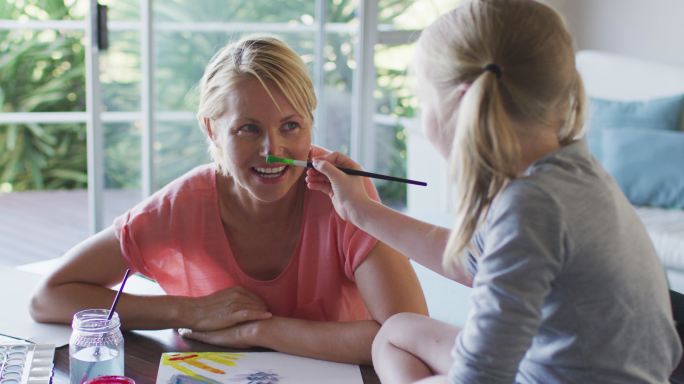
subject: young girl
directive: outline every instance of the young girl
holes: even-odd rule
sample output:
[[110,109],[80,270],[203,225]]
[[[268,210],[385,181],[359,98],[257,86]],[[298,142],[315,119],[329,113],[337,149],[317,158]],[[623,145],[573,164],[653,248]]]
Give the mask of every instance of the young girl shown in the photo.
[[396,314],[384,324],[373,345],[373,362],[384,383],[405,383],[424,379],[420,383],[665,383],[681,356],[681,347],[673,323],[665,276],[647,233],[623,193],[589,154],[582,133],[585,99],[582,83],[575,66],[572,40],[559,14],[543,4],[527,0],[472,0],[444,15],[421,35],[416,52],[415,69],[424,106],[424,131],[438,150],[449,160],[455,194],[455,221],[451,231],[406,217],[368,198],[359,179],[343,174],[332,165],[359,166],[339,153],[317,158],[307,176],[308,187],[328,193],[339,215],[424,265],[472,288],[472,311],[462,329],[416,314]]

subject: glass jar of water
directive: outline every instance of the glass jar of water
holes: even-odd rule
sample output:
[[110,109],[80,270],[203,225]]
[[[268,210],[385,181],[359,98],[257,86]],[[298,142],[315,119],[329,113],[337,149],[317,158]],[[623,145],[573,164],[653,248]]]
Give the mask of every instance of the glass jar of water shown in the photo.
[[69,344],[70,368],[70,384],[81,384],[92,378],[107,375],[124,375],[124,342],[120,327],[120,321],[115,311],[108,321],[109,309],[87,309],[74,314],[72,325],[72,332]]

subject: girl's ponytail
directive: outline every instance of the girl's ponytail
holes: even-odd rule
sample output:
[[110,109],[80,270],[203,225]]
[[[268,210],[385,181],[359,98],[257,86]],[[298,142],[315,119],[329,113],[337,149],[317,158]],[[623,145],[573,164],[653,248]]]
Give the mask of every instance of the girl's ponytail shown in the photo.
[[[454,184],[455,222],[444,255],[445,266],[460,262],[476,229],[485,216],[495,197],[521,170],[521,147],[519,138],[551,133],[538,129],[552,129],[560,145],[567,145],[582,134],[586,102],[582,82],[576,69],[573,41],[560,15],[551,8],[537,1],[485,0],[473,0],[464,2],[423,31],[417,45],[414,71],[419,81],[419,95],[431,97],[430,109],[435,112],[435,127],[439,127],[438,138],[453,138],[449,159],[450,173]],[[467,91],[462,96],[458,90],[465,87]]]
[[515,176],[517,162],[520,151],[517,135],[511,124],[502,101],[499,76],[496,72],[484,71],[471,85],[463,97],[458,110],[457,127],[449,163],[451,178],[457,191],[454,203],[455,213],[455,222],[445,251],[443,263],[446,269],[463,260],[460,256],[469,243],[481,219],[495,196],[503,187],[507,181]]

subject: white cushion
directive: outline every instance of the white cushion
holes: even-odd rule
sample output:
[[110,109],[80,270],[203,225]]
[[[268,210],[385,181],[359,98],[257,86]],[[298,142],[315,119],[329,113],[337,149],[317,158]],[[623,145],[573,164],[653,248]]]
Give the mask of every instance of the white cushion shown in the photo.
[[653,208],[637,207],[637,212],[645,226],[654,244],[656,250],[664,266],[669,269],[677,269],[684,272],[684,210],[672,210],[657,208]]
[[594,97],[616,100],[643,100],[668,96],[684,93],[684,66],[675,66],[622,56],[604,52],[586,50],[578,52],[576,56],[577,67],[584,81],[587,94]]

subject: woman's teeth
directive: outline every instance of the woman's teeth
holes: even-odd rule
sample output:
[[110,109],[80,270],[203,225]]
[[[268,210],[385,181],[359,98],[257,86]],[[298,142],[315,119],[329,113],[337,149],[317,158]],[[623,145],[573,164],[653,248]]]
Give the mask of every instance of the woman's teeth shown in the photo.
[[276,167],[264,168],[256,167],[252,168],[262,177],[267,178],[275,178],[280,176],[284,171],[287,167],[288,166],[278,166],[280,167]]

